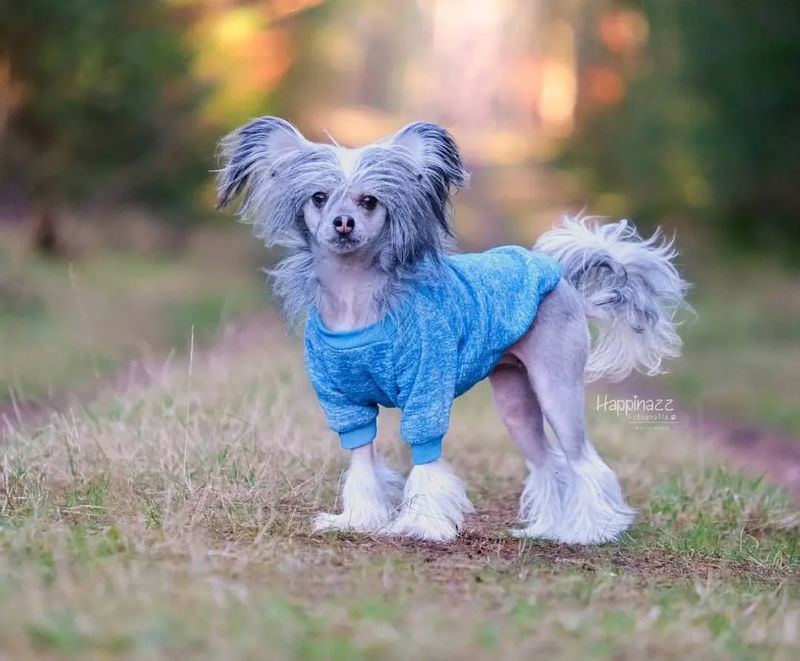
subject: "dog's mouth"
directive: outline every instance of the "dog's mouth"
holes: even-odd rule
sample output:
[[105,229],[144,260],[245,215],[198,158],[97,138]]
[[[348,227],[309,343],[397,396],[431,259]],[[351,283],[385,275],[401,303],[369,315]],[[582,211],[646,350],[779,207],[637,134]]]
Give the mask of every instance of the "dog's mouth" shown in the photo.
[[361,241],[350,234],[345,235],[338,235],[330,240],[329,243],[335,250],[345,252],[353,249],[360,245]]

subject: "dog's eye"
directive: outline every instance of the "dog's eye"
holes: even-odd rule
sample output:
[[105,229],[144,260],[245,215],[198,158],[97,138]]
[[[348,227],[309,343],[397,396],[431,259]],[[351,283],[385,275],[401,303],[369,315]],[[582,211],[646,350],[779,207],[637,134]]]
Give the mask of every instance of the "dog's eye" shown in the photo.
[[370,195],[367,195],[361,198],[360,203],[363,208],[368,211],[372,211],[376,208],[378,201],[375,197]]
[[312,200],[314,204],[317,208],[322,208],[325,204],[328,199],[328,195],[323,192],[317,192],[312,195]]

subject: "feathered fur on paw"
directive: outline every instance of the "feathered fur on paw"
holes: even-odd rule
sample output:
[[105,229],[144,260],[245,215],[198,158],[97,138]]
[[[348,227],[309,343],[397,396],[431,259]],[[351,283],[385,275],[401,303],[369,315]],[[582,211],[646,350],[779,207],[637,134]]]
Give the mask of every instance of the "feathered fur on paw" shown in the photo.
[[539,468],[528,462],[529,471],[520,500],[519,519],[525,527],[509,530],[512,536],[520,538],[533,538],[557,540],[563,521],[563,501],[566,488],[566,463],[563,453],[551,447],[547,463]]
[[603,461],[591,445],[585,458],[572,463],[568,472],[563,504],[564,519],[558,533],[557,540],[564,543],[590,545],[616,541],[635,519],[636,511],[626,503],[619,483],[615,474]]
[[396,513],[403,487],[403,477],[385,465],[381,460],[376,458],[375,463],[351,465],[345,476],[342,492],[343,511],[338,514],[321,512],[314,518],[313,527],[315,532],[335,531],[346,532],[377,533],[383,531]]
[[357,514],[353,512],[344,512],[337,514],[322,512],[315,516],[313,522],[313,528],[315,532],[329,532],[333,531],[344,532],[375,533],[387,526],[394,511],[388,509],[384,511],[361,512]]
[[474,508],[467,496],[464,484],[443,459],[413,468],[406,483],[399,514],[387,529],[387,534],[431,541],[449,541],[455,538],[463,527],[466,514],[473,512]]

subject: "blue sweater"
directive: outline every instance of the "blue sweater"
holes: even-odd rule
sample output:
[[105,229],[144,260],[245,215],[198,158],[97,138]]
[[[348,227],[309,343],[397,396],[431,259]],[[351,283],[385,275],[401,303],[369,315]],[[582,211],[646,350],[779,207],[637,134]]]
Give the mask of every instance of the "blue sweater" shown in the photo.
[[447,256],[437,276],[412,285],[396,311],[373,324],[350,331],[337,332],[326,329],[315,309],[310,311],[305,334],[306,361],[309,375],[331,429],[339,433],[343,447],[350,450],[374,441],[378,405],[402,409],[401,436],[411,447],[414,464],[430,463],[441,455],[442,439],[448,428],[452,401],[490,374],[504,353],[530,328],[541,299],[557,285],[561,276],[559,264],[546,255],[510,245],[482,253]]

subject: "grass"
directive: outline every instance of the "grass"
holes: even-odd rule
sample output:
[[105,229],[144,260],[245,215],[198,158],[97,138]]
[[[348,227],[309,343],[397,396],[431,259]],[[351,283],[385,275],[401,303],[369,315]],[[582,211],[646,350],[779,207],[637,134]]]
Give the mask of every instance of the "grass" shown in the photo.
[[256,308],[263,297],[263,287],[258,276],[254,245],[246,241],[246,234],[208,228],[195,233],[185,250],[173,255],[114,248],[58,260],[40,259],[29,253],[24,237],[5,229],[0,235],[0,401],[40,397],[106,374],[122,362],[187,347],[193,332],[198,341],[212,334],[229,319]]
[[[301,348],[272,317],[206,354],[153,371],[155,381],[123,393],[108,393],[87,408],[54,417],[36,430],[12,433],[0,441],[0,651],[9,658],[57,657],[72,658],[465,658],[596,657],[795,658],[800,651],[800,527],[795,504],[768,484],[721,469],[702,443],[671,428],[639,431],[611,416],[593,416],[592,435],[641,513],[631,533],[619,544],[589,549],[513,539],[508,535],[524,473],[523,464],[493,412],[483,384],[458,401],[445,451],[466,481],[478,511],[457,543],[443,545],[310,532],[309,519],[316,510],[334,505],[343,458],[325,424],[303,372]],[[408,465],[407,451],[398,438],[396,414],[383,411],[379,443],[393,466]]]
[[695,258],[688,263],[688,277],[696,283],[690,295],[699,317],[683,326],[681,334],[685,342],[683,359],[672,363],[665,384],[684,401],[717,413],[742,420],[769,424],[800,438],[800,410],[796,396],[800,389],[800,274],[783,271],[772,265],[742,258],[725,260],[717,256],[701,266]]

